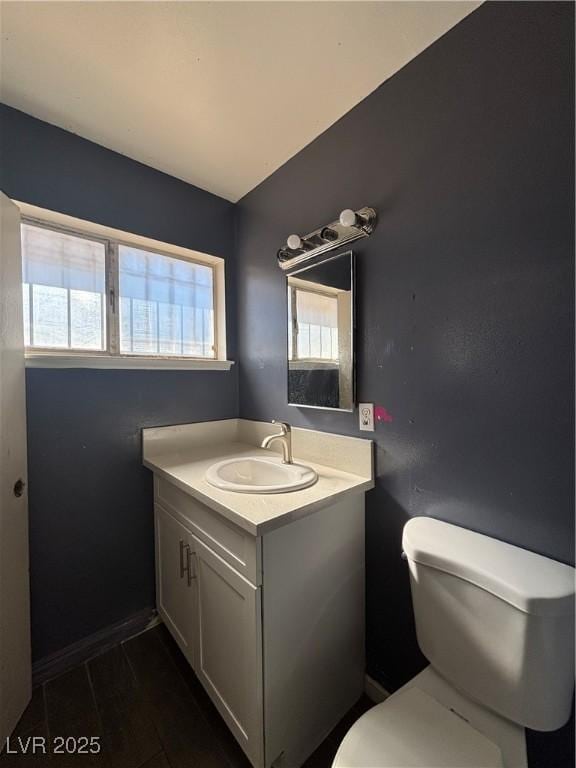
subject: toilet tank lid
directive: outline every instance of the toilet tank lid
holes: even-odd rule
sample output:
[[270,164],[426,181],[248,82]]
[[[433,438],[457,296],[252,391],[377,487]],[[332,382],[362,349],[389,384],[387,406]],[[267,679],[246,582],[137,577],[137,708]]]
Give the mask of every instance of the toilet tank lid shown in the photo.
[[433,518],[418,517],[410,520],[404,527],[402,544],[407,557],[412,561],[435,568],[468,581],[490,592],[526,613],[542,615],[566,615],[574,612],[575,577],[574,568],[551,559],[492,538]]

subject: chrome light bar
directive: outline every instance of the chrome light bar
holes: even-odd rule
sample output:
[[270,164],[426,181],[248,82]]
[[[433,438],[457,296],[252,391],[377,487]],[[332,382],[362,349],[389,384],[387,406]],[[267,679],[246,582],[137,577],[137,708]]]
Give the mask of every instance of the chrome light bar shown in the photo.
[[339,219],[310,233],[303,237],[293,234],[288,237],[286,245],[279,249],[277,256],[278,263],[281,269],[287,270],[312,258],[361,238],[368,237],[375,229],[377,222],[377,214],[374,208],[365,207],[354,211],[348,208],[341,213]]

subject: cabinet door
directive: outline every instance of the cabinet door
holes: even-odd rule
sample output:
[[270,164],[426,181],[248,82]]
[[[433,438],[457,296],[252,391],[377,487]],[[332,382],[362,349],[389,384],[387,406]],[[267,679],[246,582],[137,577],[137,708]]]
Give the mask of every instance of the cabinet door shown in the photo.
[[193,578],[192,567],[193,537],[182,524],[157,504],[155,510],[156,538],[156,574],[157,606],[161,616],[190,663],[194,668],[194,632],[196,612],[196,591]]
[[253,586],[199,540],[194,537],[195,580],[197,585],[198,617],[195,671],[220,712],[254,766],[262,765],[263,753],[261,615],[261,589]]

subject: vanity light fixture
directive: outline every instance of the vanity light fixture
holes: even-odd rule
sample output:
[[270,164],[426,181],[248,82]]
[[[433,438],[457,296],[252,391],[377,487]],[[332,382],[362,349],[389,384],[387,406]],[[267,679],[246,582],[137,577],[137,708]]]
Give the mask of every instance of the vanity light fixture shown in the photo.
[[292,234],[287,238],[286,245],[279,249],[277,253],[277,259],[281,269],[287,270],[318,255],[339,247],[358,239],[369,236],[374,230],[377,222],[377,214],[374,208],[366,207],[356,210],[346,209],[341,212],[339,219],[304,236]]

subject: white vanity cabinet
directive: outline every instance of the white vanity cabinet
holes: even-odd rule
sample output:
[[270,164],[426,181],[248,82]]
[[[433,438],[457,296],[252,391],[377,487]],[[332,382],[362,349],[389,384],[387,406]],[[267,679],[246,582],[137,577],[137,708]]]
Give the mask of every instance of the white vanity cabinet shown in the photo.
[[364,494],[351,494],[305,516],[255,537],[159,475],[155,477],[156,576],[158,611],[227,724],[255,768],[300,766],[360,696],[364,685]]

